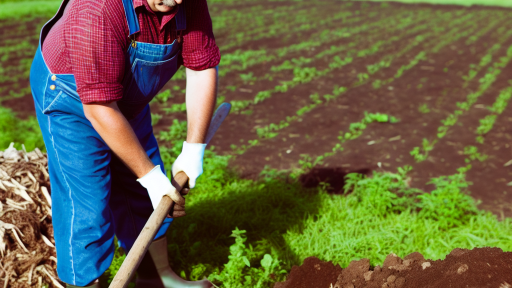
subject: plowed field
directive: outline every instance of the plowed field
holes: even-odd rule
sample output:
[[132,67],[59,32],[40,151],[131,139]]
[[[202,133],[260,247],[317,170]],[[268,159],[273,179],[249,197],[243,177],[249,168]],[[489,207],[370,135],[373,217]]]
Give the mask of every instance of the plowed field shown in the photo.
[[[220,153],[240,153],[232,165],[246,177],[255,178],[267,164],[270,168],[293,170],[305,154],[313,159],[330,151],[340,142],[338,135],[349,131],[350,125],[364,119],[364,112],[385,113],[400,120],[396,123],[370,124],[359,138],[343,143],[343,149],[314,166],[327,168],[314,172],[319,181],[329,182],[339,191],[343,183],[334,183],[348,172],[381,170],[396,171],[397,166],[412,165],[411,185],[428,191],[433,187],[428,184],[429,178],[454,174],[457,168],[470,164],[467,180],[473,183],[469,189],[475,198],[482,200],[481,206],[499,215],[512,216],[512,172],[511,168],[512,110],[506,109],[511,93],[512,22],[509,9],[467,8],[447,6],[412,5],[327,1],[315,2],[253,2],[255,6],[234,4],[211,5],[212,13],[226,15],[235,8],[240,12],[226,17],[226,27],[219,24],[216,33],[223,57],[220,67],[221,74],[219,96],[234,105],[235,111],[213,141]],[[166,87],[179,96],[162,105],[155,104],[153,111],[163,115],[155,130],[166,129],[173,118],[185,119],[184,112],[173,113],[184,98],[177,89],[184,89],[184,81],[174,80]],[[416,157],[410,154],[415,149],[419,150]]]
[[[330,1],[214,1],[210,6],[216,38],[221,51],[219,102],[231,102],[233,111],[211,142],[218,154],[236,154],[229,166],[246,178],[257,179],[261,171],[282,170],[292,173],[310,172],[299,177],[305,187],[323,186],[331,193],[342,193],[345,175],[354,171],[369,175],[374,171],[396,171],[398,167],[412,166],[407,185],[426,191],[432,190],[431,178],[455,174],[460,167],[466,172],[471,195],[481,201],[480,208],[491,211],[501,219],[512,216],[512,111],[508,106],[512,93],[512,10],[503,8],[418,5],[366,2]],[[37,46],[38,30],[47,19],[33,18],[22,20],[0,21],[3,35],[0,39],[0,105],[11,108],[23,118],[34,114],[28,79],[31,58]],[[156,133],[167,131],[175,119],[185,120],[185,74],[183,68],[151,104]],[[420,286],[400,286],[396,281],[409,280],[408,271],[418,272],[420,280],[426,273],[420,264],[396,272],[384,267],[380,272],[365,266],[354,283],[346,282],[341,268],[330,265],[329,283],[338,287],[428,287]],[[466,283],[451,277],[439,287],[464,287],[461,283],[471,284],[473,266],[458,256],[485,259],[500,251],[488,249],[452,253],[446,260],[453,277],[466,277]],[[492,287],[511,288],[512,281],[501,272]],[[317,269],[326,263],[311,258],[302,269]],[[369,270],[386,281],[378,285],[365,279]],[[295,268],[289,276],[298,279],[313,272]],[[315,282],[308,286],[290,286],[289,281],[275,287],[324,287]],[[508,260],[511,254],[500,252]]]
[[[399,166],[412,165],[412,186],[428,190],[429,178],[451,174],[470,159],[472,167],[468,173],[472,195],[483,202],[481,206],[498,214],[512,216],[512,171],[508,162],[512,157],[511,109],[505,109],[510,97],[512,26],[509,9],[497,8],[391,4],[387,3],[322,1],[318,2],[244,2],[210,4],[216,37],[223,57],[220,67],[220,100],[232,102],[235,110],[212,143],[220,153],[240,153],[233,164],[247,177],[255,178],[265,166],[278,169],[292,169],[297,167],[303,153],[313,158],[331,150],[339,141],[339,132],[347,132],[351,123],[360,121],[366,112],[388,114],[399,119],[398,123],[370,125],[358,139],[344,143],[343,150],[325,159],[318,167],[333,168],[327,174],[343,174],[354,171],[395,170]],[[38,30],[45,19],[33,19],[22,23],[0,22],[5,35],[0,40],[2,67],[0,78],[1,105],[12,108],[23,117],[33,112],[28,83],[28,68],[38,40]],[[153,104],[153,113],[162,116],[155,128],[156,132],[166,129],[174,119],[184,119],[184,73],[180,73],[163,89],[171,92],[169,98]],[[410,153],[417,147],[419,153],[416,160]]]

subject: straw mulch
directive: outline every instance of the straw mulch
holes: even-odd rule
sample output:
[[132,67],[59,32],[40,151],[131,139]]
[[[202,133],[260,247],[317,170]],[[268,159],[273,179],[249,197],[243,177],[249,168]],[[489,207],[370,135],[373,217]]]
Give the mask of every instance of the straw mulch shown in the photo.
[[54,245],[52,219],[49,177],[47,163],[47,156],[36,148],[34,152],[18,151],[12,145],[4,151],[0,151],[0,284],[0,288],[51,287],[58,288],[66,286],[57,279],[56,267],[56,254]]

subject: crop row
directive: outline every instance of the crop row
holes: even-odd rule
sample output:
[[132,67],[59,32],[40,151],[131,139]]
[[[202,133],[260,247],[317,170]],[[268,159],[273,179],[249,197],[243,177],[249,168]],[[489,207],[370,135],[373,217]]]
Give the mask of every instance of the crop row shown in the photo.
[[336,86],[333,90],[332,94],[328,94],[321,96],[317,93],[310,95],[310,99],[311,103],[301,108],[296,111],[296,115],[288,116],[287,115],[286,119],[277,124],[272,123],[263,127],[255,129],[259,138],[263,139],[267,139],[272,138],[278,135],[277,131],[289,126],[292,122],[298,120],[302,116],[322,104],[328,103],[330,101],[335,99],[345,92],[346,92],[347,88],[343,87],[338,87]]
[[[322,164],[325,159],[334,155],[339,152],[343,151],[342,145],[347,141],[356,139],[361,135],[368,125],[375,122],[388,123],[395,123],[398,121],[395,117],[379,113],[370,113],[364,112],[364,117],[361,121],[352,123],[349,124],[348,132],[340,131],[337,137],[339,141],[332,149],[331,151],[318,156],[313,159],[309,155],[301,154],[301,160],[299,160],[299,166],[302,168],[293,172],[292,175],[296,174],[300,174],[317,165]],[[239,145],[232,144],[231,147],[234,153],[239,155],[245,153],[249,148],[260,144],[260,142],[257,138],[253,140],[248,140],[246,144]],[[343,91],[342,87],[340,90]]]
[[[347,90],[343,87],[337,89],[340,89],[338,93],[332,93],[335,95],[324,95],[324,97],[320,97],[316,94],[310,96],[312,103],[305,106],[298,110],[295,115],[286,117],[286,119],[278,123],[274,124],[270,124],[261,128],[257,128],[257,133],[261,140],[262,139],[271,138],[277,136],[277,131],[284,128],[289,126],[290,122],[297,120],[299,116],[310,111],[322,103],[322,98],[327,101],[336,97]],[[457,29],[453,29],[451,32],[455,35],[450,35],[454,42],[461,38],[471,34],[476,28],[474,25],[472,28],[459,34]],[[257,145],[260,141],[252,140],[252,142],[249,142],[249,146],[243,145],[238,151],[239,154],[244,151],[249,147],[253,145]],[[444,42],[443,46],[439,45],[433,46],[438,50],[444,46],[449,44],[449,42]],[[424,143],[424,149],[429,150],[428,146],[432,145],[428,143]],[[489,27],[484,27],[485,30]]]
[[[310,111],[319,105],[330,100],[334,99],[342,93],[346,92],[346,88],[342,87],[341,88],[335,87],[332,95],[325,95],[321,98],[318,94],[314,94],[310,96],[312,103],[305,106],[296,111],[296,115],[289,116],[284,120],[280,122],[275,124],[273,123],[263,127],[257,129],[257,133],[260,138],[265,139],[274,137],[277,135],[277,131],[284,128],[289,126],[291,122],[296,120],[305,113]],[[259,144],[259,140],[251,140],[248,145],[243,145],[237,149],[237,153],[242,153],[248,148],[255,145]],[[312,73],[307,73],[306,69],[306,74],[295,80],[298,81],[310,78]],[[455,33],[459,29],[454,29]],[[296,70],[293,72],[297,72],[300,70]],[[348,64],[352,61],[347,61]],[[454,38],[458,39],[457,37]],[[356,85],[357,83],[353,84]]]
[[[289,126],[292,122],[297,120],[306,113],[311,111],[319,105],[326,103],[338,97],[342,93],[348,90],[344,87],[340,88],[336,86],[333,91],[333,94],[328,94],[321,97],[317,94],[314,94],[310,96],[311,103],[297,110],[296,115],[288,116],[283,120],[278,123],[272,123],[263,127],[257,129],[257,133],[260,139],[266,139],[274,137],[278,135],[277,131]],[[305,70],[297,68],[293,71],[297,73],[301,71],[306,74],[294,80],[298,81],[303,80],[307,81],[307,79],[312,77],[313,73],[308,73],[307,69]],[[357,87],[358,83],[357,82],[352,85]],[[459,37],[454,37],[455,42]],[[419,37],[419,39],[425,39],[425,37]],[[407,46],[406,49],[410,49],[412,47]],[[350,63],[347,58],[347,63],[342,63],[345,64]],[[367,52],[363,52],[362,54],[366,55]],[[454,30],[454,33],[459,30]],[[424,53],[419,53],[422,54],[424,58]],[[359,82],[363,80],[364,79],[360,79]]]
[[[503,68],[512,60],[512,46],[510,46],[505,57],[502,57],[492,65],[484,76],[478,80],[480,84],[476,91],[468,94],[465,102],[456,102],[458,109],[456,110],[443,120],[441,120],[442,125],[438,129],[437,137],[441,139],[445,136],[449,129],[456,124],[460,115],[464,114],[464,112],[469,110],[476,102],[479,97],[483,95],[496,80],[501,73]],[[429,141],[425,139],[423,141],[423,152],[419,147],[415,147],[411,152],[411,154],[416,160],[418,162],[424,161],[428,156],[428,152],[432,150],[437,140]]]
[[507,30],[509,31],[504,31],[503,36],[498,39],[495,44],[488,49],[484,57],[483,56],[478,64],[474,63],[469,65],[470,69],[467,75],[461,76],[465,82],[463,86],[464,88],[468,86],[469,82],[476,77],[479,72],[486,67],[490,63],[492,62],[493,56],[495,53],[499,51],[503,43],[509,39],[512,35],[512,30]]
[[[297,66],[305,64],[310,62],[314,59],[319,59],[329,55],[341,52],[351,47],[357,47],[362,45],[357,41],[363,41],[370,39],[376,41],[370,49],[374,49],[386,41],[378,40],[374,40],[375,36],[388,40],[385,35],[389,33],[393,33],[406,30],[405,35],[413,35],[423,30],[429,29],[432,25],[443,24],[436,22],[449,21],[453,21],[453,14],[447,14],[432,21],[417,26],[413,28],[408,27],[429,18],[431,15],[427,15],[404,19],[402,15],[396,15],[389,18],[385,18],[373,23],[368,24],[366,23],[361,26],[352,28],[351,27],[341,28],[335,31],[325,30],[314,39],[287,47],[281,48],[276,51],[279,58],[292,51],[296,52],[303,50],[316,49],[316,47],[327,47],[329,42],[352,36],[358,39],[346,45],[336,46],[330,46],[330,48],[317,52],[314,57],[306,58],[302,57],[284,61],[282,64],[272,67],[270,71],[280,71],[284,69],[292,69]],[[268,56],[259,55],[258,60],[252,58],[252,63],[260,63],[264,61],[277,60],[278,58],[273,55],[269,55],[260,49],[259,54],[267,54]],[[247,55],[240,55],[239,59],[251,62]],[[361,36],[360,33],[370,29],[372,33],[368,35]],[[238,65],[237,70],[243,70],[249,66],[245,64],[243,65]],[[365,53],[363,49],[359,48],[361,54]],[[375,27],[380,27],[383,29],[372,29]],[[269,79],[269,74],[264,77]],[[229,68],[226,73],[232,71]],[[230,63],[229,55],[227,62]]]
[[[343,60],[335,56],[328,70],[318,71],[313,67],[307,67],[303,69],[297,66],[294,70],[294,79],[284,83],[275,87],[273,91],[263,91],[258,93],[254,101],[256,104],[271,96],[272,92],[285,92],[290,88],[296,85],[309,82],[314,78],[325,75],[334,68],[341,67],[353,61],[350,57]],[[289,116],[278,123],[272,123],[262,128],[257,129],[258,136],[261,138],[270,138],[277,135],[276,131],[286,127],[299,116],[310,111],[322,103],[323,100],[317,95],[310,95],[312,103],[305,106],[297,110],[296,115]],[[400,55],[404,54],[422,41],[431,37],[434,32],[430,32],[422,35],[418,36],[413,43],[408,45],[405,49],[393,55]],[[377,52],[379,47],[385,43],[383,41],[379,41],[370,48],[357,51],[357,56],[364,57]],[[233,111],[239,111],[252,103],[248,100],[244,101],[232,101]],[[175,104],[170,108],[163,108],[167,112],[182,112],[186,110],[183,104]],[[379,69],[374,68],[385,62],[389,64],[380,66],[389,66],[392,59],[387,59],[387,61],[382,61],[373,65],[369,65],[369,71],[374,72]],[[340,92],[335,88],[332,95],[324,95],[322,98],[328,101],[337,97]],[[474,16],[468,15],[452,22],[452,25],[463,23],[467,23],[467,19]],[[412,34],[423,29],[425,27],[417,27],[417,29],[410,29],[408,34]],[[308,58],[300,57],[296,62],[306,63],[310,61]],[[282,70],[284,65],[282,63],[279,67],[273,66],[272,69],[277,71]],[[401,39],[396,36],[387,41],[397,41]],[[459,29],[454,29],[449,34],[455,34]],[[344,93],[347,88],[342,88]],[[399,74],[404,68],[396,73]]]
[[[282,58],[288,53],[291,52],[311,49],[312,47],[321,46],[325,40],[331,41],[350,36],[350,33],[341,33],[341,37],[337,29],[330,31],[329,28],[335,29],[337,23],[328,21],[322,24],[325,29],[319,34],[314,33],[310,37],[310,39],[300,44],[293,44],[287,47],[277,49],[271,52],[266,49],[252,50],[236,50],[230,53],[222,53],[222,60],[219,66],[219,76],[222,77],[232,71],[239,70],[243,70],[254,65]],[[234,46],[243,46],[243,39],[237,42],[232,41],[228,44],[221,46],[222,50],[227,50]],[[185,75],[184,69],[179,69],[172,80],[185,80]],[[304,37],[303,33],[309,30],[313,30],[317,28],[316,26],[312,27],[311,26],[299,28],[296,32],[302,32],[300,37]],[[347,21],[349,24],[367,19],[367,17],[358,17]],[[247,37],[247,40],[254,41],[263,38],[270,37],[268,33],[264,36],[258,37]],[[235,62],[241,63],[238,65],[230,65]],[[272,36],[277,36],[277,32],[273,32]],[[279,31],[286,31],[286,29],[279,29]],[[282,32],[285,33],[291,33],[294,31]],[[353,33],[358,33],[355,29]],[[345,14],[350,12],[341,12]],[[352,29],[347,27],[346,30]],[[378,14],[376,12],[374,16]]]
[[[266,62],[278,60],[290,53],[295,52],[307,51],[313,48],[325,46],[328,42],[333,42],[370,29],[374,27],[381,27],[385,23],[390,23],[391,19],[396,19],[397,15],[391,16],[370,24],[364,23],[360,26],[352,27],[350,24],[367,20],[369,17],[357,17],[347,20],[343,28],[338,28],[336,23],[327,23],[323,26],[324,30],[322,32],[313,34],[306,40],[298,44],[294,44],[281,48],[275,49],[271,51],[267,51],[267,49],[251,50],[239,50],[229,53],[222,53],[222,61],[219,66],[220,66],[219,76],[224,77],[228,72],[244,70],[254,65]],[[177,80],[181,80],[185,79],[185,73],[179,73],[172,79]],[[377,12],[375,15],[369,15],[370,18],[376,16]],[[226,46],[221,47],[225,50]],[[240,64],[235,65],[236,62]],[[253,37],[251,40],[255,40]]]
[[[316,30],[320,27],[324,27],[328,25],[332,25],[340,20],[342,21],[347,18],[353,16],[352,12],[342,10],[334,14],[332,14],[328,17],[322,17],[320,12],[315,14],[316,9],[305,9],[302,14],[288,13],[287,17],[292,17],[297,21],[291,21],[288,23],[280,20],[270,25],[264,25],[258,29],[246,32],[240,32],[235,39],[230,39],[230,42],[223,45],[223,49],[227,50],[237,46],[243,45],[247,41],[253,41],[277,37],[281,37],[281,38],[299,33],[304,33],[310,31]],[[318,16],[314,19],[312,15]],[[363,21],[362,17],[359,21]],[[377,12],[374,16],[379,14]]]
[[[305,5],[297,8],[297,5],[281,6],[277,9],[270,9],[263,5],[258,5],[246,7],[232,7],[228,9],[223,5],[223,9],[219,9],[219,6],[214,6],[210,8],[211,14],[215,16],[212,19],[212,23],[216,30],[222,33],[225,29],[228,32],[236,32],[235,28],[242,28],[245,30],[253,30],[266,24],[266,18],[276,18],[289,16],[291,12],[297,12],[297,10],[305,10],[310,9],[315,6],[309,6]],[[252,19],[254,21],[249,21],[248,19]]]
[[443,126],[439,127],[438,132],[438,137],[441,138],[445,136],[448,129],[456,123],[456,118],[464,112],[469,110],[476,102],[479,97],[484,94],[489,87],[496,81],[497,77],[501,74],[502,70],[501,69],[508,65],[508,64],[512,59],[512,45],[508,49],[505,57],[502,57],[491,66],[493,67],[489,67],[488,71],[483,77],[479,79],[480,85],[476,91],[472,93],[468,94],[465,102],[457,102],[457,105],[460,110],[453,111],[455,112],[449,116],[444,120],[442,120]]
[[479,143],[484,144],[484,137],[492,128],[498,116],[504,111],[507,106],[509,101],[512,96],[512,85],[500,91],[499,95],[496,100],[491,107],[486,107],[492,114],[488,115],[480,120],[480,124],[476,131],[477,135],[476,140]]
[[[277,60],[293,52],[307,51],[321,47],[328,47],[328,44],[351,36],[359,36],[360,32],[371,31],[371,35],[365,36],[365,39],[377,35],[381,35],[385,32],[399,31],[400,29],[404,29],[413,24],[432,18],[432,13],[419,13],[419,15],[412,15],[407,11],[398,14],[395,10],[394,15],[383,18],[375,22],[364,22],[359,26],[352,26],[350,24],[373,17],[378,14],[365,15],[365,17],[357,17],[349,19],[341,26],[336,23],[328,23],[322,26],[324,31],[310,35],[309,39],[297,44],[293,44],[289,46],[269,51],[267,49],[253,50],[237,50],[231,53],[223,53],[222,60],[220,67],[219,75],[223,76],[230,72],[237,70],[244,70],[254,65],[266,62]],[[414,30],[428,29],[430,25],[436,25],[436,20],[449,20],[453,19],[453,13],[443,13],[437,18],[422,25]],[[173,78],[176,80],[181,80],[185,78],[184,72],[180,72]],[[303,33],[301,35],[297,37],[304,37]],[[224,51],[226,46],[222,46]]]
[[[384,44],[389,45],[404,38],[399,36],[394,36],[385,41],[379,41],[367,49],[350,51],[345,59],[342,59],[338,56],[334,56],[330,62],[329,67],[320,71],[315,67],[296,67],[292,70],[294,76],[292,80],[283,82],[272,89],[258,92],[253,101],[248,100],[244,101],[242,105],[237,105],[238,107],[245,108],[252,104],[257,104],[271,97],[273,93],[280,92],[285,92],[298,85],[308,83],[314,79],[326,75],[334,70],[345,66],[353,61],[353,57],[366,57],[377,53]],[[392,55],[401,55],[408,51],[426,39],[426,37],[416,37],[416,38],[412,45],[409,45],[404,49]],[[372,65],[384,63],[389,63],[384,66],[389,66],[393,56],[388,56]],[[307,62],[307,58],[303,58],[297,61]],[[461,18],[459,22],[465,22],[465,18]],[[458,28],[454,28],[454,31],[458,31]],[[366,79],[359,79],[364,80],[369,79],[365,77]],[[356,55],[352,55],[353,52]]]
[[[436,44],[429,52],[422,51],[417,54],[407,65],[403,65],[399,68],[394,76],[384,80],[380,80],[380,79],[373,81],[372,85],[376,90],[382,86],[389,84],[402,76],[404,72],[411,69],[417,65],[421,61],[428,60],[427,56],[430,52],[435,53],[439,52],[439,50],[448,45],[459,40],[461,38],[466,37],[469,35],[474,35],[473,33],[477,28],[477,26],[474,26],[468,30],[461,32],[459,32],[457,28],[453,30],[447,34],[443,36],[446,40],[441,41]],[[484,31],[488,31],[488,29],[493,27],[496,23],[492,23],[489,25],[483,29],[478,32]],[[436,40],[431,42],[437,42]]]
[[470,69],[467,75],[463,75],[462,77],[465,82],[463,86],[463,87],[467,87],[470,81],[474,79],[480,70],[481,70],[485,67],[490,63],[492,62],[492,58],[494,54],[495,53],[500,50],[501,46],[501,44],[499,43],[495,43],[487,52],[486,54],[481,60],[478,64],[470,64]]
[[[290,88],[300,84],[305,84],[318,77],[323,76],[331,72],[335,69],[340,68],[352,62],[353,58],[349,57],[342,60],[339,56],[335,56],[332,60],[328,68],[319,71],[314,67],[295,67],[293,71],[294,73],[294,78],[290,81],[285,82],[280,85],[276,86],[273,90],[261,91],[257,94],[253,102],[255,104],[271,97],[272,93],[277,92],[285,92]],[[388,67],[392,62],[394,57],[401,56],[419,44],[430,36],[434,32],[429,32],[425,34],[417,36],[414,41],[403,49],[390,55],[384,57],[376,63],[367,66],[369,71],[373,73],[377,72],[381,67]],[[365,57],[371,55],[376,54],[384,44],[390,45],[395,42],[403,39],[399,36],[388,38],[388,42],[379,41],[367,49],[359,50],[353,50],[348,53],[348,56],[353,56],[350,54],[355,53],[357,57]],[[353,84],[353,86],[360,85],[363,81],[368,80],[369,76],[366,74],[358,74],[359,81]],[[466,18],[462,18],[458,21],[454,21],[454,24],[462,23],[466,22]],[[454,28],[448,35],[455,34],[459,28]],[[307,62],[307,58],[303,58],[302,60],[296,61]],[[248,100],[245,105],[251,104]]]
[[[329,49],[319,52],[313,57],[308,58],[302,57],[284,61],[282,64],[276,66],[272,66],[270,70],[274,72],[288,69],[292,69],[309,63],[316,59],[320,59],[326,56],[329,56],[346,50],[349,48],[357,47],[359,48],[348,51],[348,54],[357,54],[358,57],[362,57],[371,55],[378,51],[381,45],[388,44],[392,41],[400,40],[405,36],[413,35],[423,30],[429,29],[429,26],[434,23],[427,23],[411,28],[407,27],[422,20],[421,18],[414,22],[403,21],[398,25],[393,27],[393,29],[385,28],[386,31],[374,30],[376,35],[382,35],[382,32],[392,33],[402,31],[406,31],[398,36],[388,37],[383,36],[384,40],[371,39],[375,41],[369,48],[363,49],[359,46],[362,45],[356,41],[354,41],[346,45],[336,46],[331,46]],[[359,38],[356,40],[364,40],[375,35],[363,36],[363,39]],[[376,65],[369,65],[369,72]],[[379,20],[376,25],[381,25]],[[269,77],[267,74],[265,78]]]
[[[321,32],[313,34],[306,40],[299,43],[276,49],[272,51],[267,51],[266,49],[254,50],[237,50],[233,53],[229,53],[223,56],[220,75],[223,76],[232,71],[239,70],[244,70],[252,66],[260,63],[278,60],[292,52],[305,52],[314,49],[325,47],[329,47],[329,43],[333,43],[341,39],[353,36],[358,36],[361,32],[371,31],[372,33],[366,37],[382,34],[383,30],[389,28],[377,29],[373,28],[382,28],[384,23],[390,26],[400,23],[402,28],[416,22],[425,19],[421,18],[416,21],[403,21],[398,22],[400,18],[407,14],[403,13],[404,14],[387,17],[371,23],[365,22],[358,26],[347,25],[336,29],[331,30],[327,28]],[[233,64],[240,63],[237,65]]]
[[291,175],[292,177],[300,175],[310,170],[314,167],[322,164],[326,158],[334,156],[335,154],[344,150],[342,146],[345,142],[356,139],[362,134],[369,124],[377,122],[378,123],[395,123],[398,121],[395,117],[380,113],[367,113],[365,110],[364,114],[364,118],[360,121],[349,124],[348,132],[340,131],[337,137],[339,141],[332,149],[331,151],[322,154],[314,158],[307,154],[302,154],[300,155],[302,159],[299,160],[299,169],[292,172]]

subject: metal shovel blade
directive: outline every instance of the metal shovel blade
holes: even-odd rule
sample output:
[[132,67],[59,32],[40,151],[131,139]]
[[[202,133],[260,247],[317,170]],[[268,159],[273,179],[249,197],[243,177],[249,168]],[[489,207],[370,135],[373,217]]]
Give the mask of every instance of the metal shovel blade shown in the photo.
[[205,143],[208,144],[222,123],[229,113],[231,108],[231,104],[224,102],[218,107],[213,116],[206,136],[205,139]]

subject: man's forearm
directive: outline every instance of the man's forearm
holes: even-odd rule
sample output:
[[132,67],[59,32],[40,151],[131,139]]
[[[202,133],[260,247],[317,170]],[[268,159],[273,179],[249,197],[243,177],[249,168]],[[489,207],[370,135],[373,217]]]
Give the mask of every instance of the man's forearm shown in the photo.
[[211,68],[201,71],[194,71],[186,68],[187,81],[186,94],[187,120],[188,124],[187,131],[187,143],[204,143],[206,134],[209,126],[216,100],[217,72],[215,68]]
[[155,166],[151,161],[137,138],[132,128],[126,119],[119,110],[116,103],[115,102],[107,104],[84,104],[84,111],[87,118],[92,124],[94,128],[99,134],[109,147],[132,172],[139,178],[145,175]]

